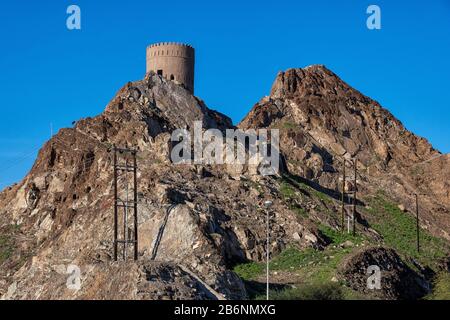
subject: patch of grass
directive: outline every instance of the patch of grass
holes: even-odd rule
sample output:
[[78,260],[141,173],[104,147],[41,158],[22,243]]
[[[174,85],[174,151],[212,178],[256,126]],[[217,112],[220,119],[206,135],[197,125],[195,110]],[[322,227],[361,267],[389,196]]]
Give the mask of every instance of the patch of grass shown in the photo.
[[387,199],[384,193],[380,190],[374,198],[370,199],[370,209],[367,209],[370,222],[375,230],[382,235],[386,244],[394,248],[403,254],[412,257],[425,264],[431,265],[448,254],[449,250],[449,246],[441,239],[430,235],[428,231],[420,228],[420,241],[421,253],[417,252],[416,218],[411,215],[400,210],[397,205]]
[[298,126],[294,123],[287,121],[288,122],[283,122],[282,125],[283,128],[288,129],[296,129]]
[[299,187],[314,195],[317,198],[328,204],[331,204],[332,202],[330,196],[307,185],[304,183],[298,183]]
[[295,206],[297,207],[292,207],[291,210],[292,210],[298,215],[302,217],[307,218],[308,216],[308,212],[304,209],[301,207]]
[[[297,279],[301,279],[300,283],[296,283],[296,288],[290,288],[279,291],[274,290],[271,295],[275,299],[292,299],[307,300],[316,295],[310,295],[312,288],[322,288],[330,284],[334,287],[341,287],[341,293],[338,299],[365,299],[349,288],[345,287],[343,283],[330,281],[336,276],[337,267],[345,256],[351,253],[353,249],[333,248],[330,247],[323,251],[315,250],[311,248],[301,251],[296,248],[291,247],[286,249],[280,254],[272,259],[269,266],[271,273],[275,271],[281,274],[285,273],[288,278],[295,274]],[[249,281],[257,281],[265,272],[265,262],[259,263],[253,262],[236,266],[234,270],[242,279]],[[260,289],[255,291],[256,298],[263,294],[263,290]]]
[[326,203],[327,204],[331,204],[332,202],[332,198],[328,195],[327,194],[317,190],[308,185],[303,182],[299,181],[297,177],[289,175],[284,175],[283,178],[281,186],[285,185],[284,187],[287,188],[286,186],[287,185],[293,190],[297,189],[301,191],[303,191],[302,190],[308,194],[310,194]]
[[431,300],[450,300],[450,273],[440,273],[436,278],[434,282],[434,287],[432,293],[427,296],[426,299]]
[[[324,251],[320,251],[310,248],[301,251],[297,248],[289,247],[270,261],[269,267],[271,271],[289,271],[305,273],[312,273],[307,279],[311,282],[326,282],[330,280],[338,265],[344,256],[350,252],[350,249],[344,249],[340,248],[330,249]],[[233,269],[239,276],[245,280],[254,280],[265,272],[265,263],[250,262],[248,263],[238,265]]]
[[8,235],[0,235],[0,264],[9,259],[12,255],[14,251],[14,244],[10,236]]
[[[335,283],[324,283],[322,284],[309,284],[303,285],[297,288],[293,288],[287,289],[280,291],[270,291],[270,298],[274,300],[341,300],[345,299],[344,293],[342,288],[339,284]],[[261,299],[264,297],[259,297],[256,299]]]
[[297,269],[302,266],[303,266],[312,261],[319,256],[320,252],[313,249],[309,248],[303,251],[291,247],[285,250],[273,259],[270,263],[270,270],[292,270]]
[[358,244],[362,242],[363,241],[363,237],[362,236],[358,234],[354,236],[352,235],[354,234],[349,234],[346,232],[344,233],[340,231],[331,228],[331,227],[321,224],[318,228],[320,232],[324,235],[329,239],[330,239],[333,244],[339,244],[343,243],[348,240],[354,242],[352,243]]
[[320,200],[324,203],[319,203],[319,207],[318,210],[324,212],[328,212],[327,204],[331,204],[332,202],[331,198],[326,194],[316,190],[302,182],[298,181],[294,176],[284,175],[280,182],[280,187],[279,191],[284,201],[288,204],[289,208],[302,217],[308,217],[308,212],[303,208],[299,206],[291,203],[296,199],[299,200],[306,195],[312,196],[312,197]]
[[280,191],[281,195],[286,203],[288,204],[289,208],[293,211],[298,215],[302,217],[308,217],[308,213],[304,208],[297,205],[291,203],[291,200],[301,197],[292,185],[284,181],[282,181],[280,187]]
[[319,191],[313,189],[312,193],[318,198],[328,204],[331,204],[332,202],[331,198],[327,195],[326,194]]
[[20,225],[12,224],[11,225],[4,227],[0,232],[0,264],[1,264],[10,258],[13,254],[15,249],[15,245],[13,235],[20,230]]
[[[306,264],[314,258],[315,254],[315,250],[312,249],[308,249],[304,251],[301,251],[295,248],[288,248],[281,253],[270,261],[269,267],[271,271],[278,270],[290,270],[299,268],[301,266]],[[250,280],[254,279],[260,275],[264,273],[266,267],[264,263],[249,262],[244,264],[237,265],[234,270],[239,276],[245,280]]]
[[346,286],[342,286],[344,300],[370,300],[374,299],[374,297],[370,295],[364,294],[354,290]]
[[284,181],[283,181],[280,186],[280,192],[284,199],[291,199],[295,197],[296,196],[296,192],[292,185]]
[[255,262],[250,262],[248,263],[240,264],[234,267],[233,271],[241,278],[245,280],[251,280],[264,273],[265,268],[264,264]]

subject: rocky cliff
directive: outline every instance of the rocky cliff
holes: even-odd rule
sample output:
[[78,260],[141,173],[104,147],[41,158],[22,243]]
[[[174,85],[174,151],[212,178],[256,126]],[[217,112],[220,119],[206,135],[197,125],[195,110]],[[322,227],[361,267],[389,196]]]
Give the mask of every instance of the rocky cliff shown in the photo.
[[[194,121],[201,121],[204,128],[234,128],[229,118],[211,109],[183,88],[154,74],[148,74],[143,80],[127,84],[118,92],[101,115],[76,122],[73,128],[63,129],[43,146],[32,169],[23,181],[0,192],[0,296],[10,299],[235,299],[251,297],[258,293],[261,281],[259,271],[251,275],[248,270],[260,270],[265,256],[265,200],[272,200],[270,251],[274,261],[274,287],[280,288],[304,282],[307,277],[301,270],[323,266],[316,258],[326,254],[327,261],[334,261],[327,281],[334,279],[350,290],[365,292],[348,275],[336,268],[341,258],[359,248],[379,244],[393,246],[402,256],[394,259],[413,263],[409,273],[406,263],[395,269],[427,282],[432,280],[425,271],[428,266],[439,273],[439,263],[447,258],[450,224],[448,178],[449,158],[435,150],[427,141],[412,134],[385,109],[346,84],[322,65],[302,69],[292,69],[278,75],[270,95],[259,102],[239,125],[241,129],[280,128],[282,157],[286,165],[278,177],[264,178],[245,168],[216,165],[172,164],[169,158],[171,132],[179,127],[192,131]],[[113,174],[111,149],[113,145],[138,149],[139,261],[112,261],[113,218]],[[340,201],[342,159],[358,160],[357,185],[345,187],[358,189],[359,197],[357,222],[358,236],[354,237],[340,231]],[[383,221],[409,226],[413,205],[411,195],[420,193],[424,246],[433,253],[422,258],[414,254],[397,239]],[[66,285],[68,265],[79,266],[81,274],[81,288],[75,291]],[[307,253],[315,257],[305,269],[300,258]],[[389,298],[402,298],[391,291],[377,296]],[[419,297],[425,294],[422,287],[407,297]],[[287,266],[283,259],[291,257],[287,271],[279,266]],[[399,277],[393,275],[398,287]],[[347,264],[343,270],[353,270]]]
[[447,172],[449,155],[443,155],[432,147],[428,141],[411,133],[388,111],[375,101],[365,96],[345,83],[335,74],[322,65],[316,65],[301,69],[292,69],[279,73],[274,83],[270,94],[255,105],[239,126],[243,128],[276,127],[281,129],[282,137],[281,149],[287,163],[289,171],[316,182],[320,185],[333,190],[339,190],[339,183],[342,178],[343,159],[347,160],[348,172],[352,172],[351,163],[356,159],[358,166],[358,189],[364,193],[373,193],[379,189],[387,192],[410,211],[414,211],[413,194],[419,194],[423,217],[423,222],[432,232],[450,240],[450,213],[450,186]]

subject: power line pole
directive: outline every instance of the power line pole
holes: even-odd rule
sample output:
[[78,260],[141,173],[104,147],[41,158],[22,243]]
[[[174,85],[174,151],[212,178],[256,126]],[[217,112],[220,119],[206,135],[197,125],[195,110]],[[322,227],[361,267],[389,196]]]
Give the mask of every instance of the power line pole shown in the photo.
[[345,192],[346,174],[346,161],[344,157],[343,162],[343,173],[342,198],[341,196],[342,204],[342,210],[341,215],[342,213],[341,220],[342,232],[345,232]]
[[270,230],[269,226],[270,220],[270,207],[272,206],[273,202],[269,200],[268,200],[264,202],[264,205],[266,209],[266,238],[267,236],[266,243],[266,300],[269,300],[269,269],[270,249]]
[[355,236],[356,232],[356,225],[355,221],[356,217],[357,196],[357,160],[355,157],[354,162],[354,185],[353,204],[353,213],[352,217],[353,229],[353,236]]
[[417,252],[420,253],[420,239],[419,222],[419,210],[418,199],[418,195],[416,194],[415,193],[416,211],[416,224],[417,242]]
[[[357,161],[356,157],[353,161],[353,169],[354,173],[353,182],[354,186],[353,186],[352,190],[346,190],[346,164],[347,162],[345,158],[343,159],[342,182],[341,209],[341,220],[342,232],[345,233],[345,218],[347,218],[347,233],[353,232],[351,234],[356,235],[356,225],[357,203]],[[349,181],[352,181],[351,176],[351,170],[349,176]],[[350,168],[351,169],[352,161],[349,160]],[[351,207],[351,209],[347,211],[346,207]],[[352,199],[347,201],[349,202],[346,203],[347,199]],[[351,195],[351,197],[348,196]]]
[[267,238],[266,259],[266,299],[269,300],[269,266],[270,252],[269,254],[270,248],[270,243],[269,224],[269,212],[267,209],[267,231],[266,229],[267,234]]
[[[137,202],[137,158],[136,160],[137,151],[130,149],[121,149],[114,146],[113,150],[114,154],[113,162],[114,168],[114,260],[118,261],[118,245],[123,244],[123,260],[127,259],[128,244],[134,245],[134,260],[138,260],[138,221],[137,217],[138,213]],[[118,181],[120,173],[125,173],[126,193],[126,199],[124,200],[120,199],[118,195]],[[133,172],[133,199],[131,202],[128,197],[128,173]],[[133,209],[133,216],[134,232],[132,232],[128,227],[128,210]],[[123,234],[119,236],[119,208],[123,208]],[[122,155],[126,158],[125,165],[121,165],[118,159],[118,155]],[[127,156],[131,155],[133,159],[132,166],[129,165]],[[133,238],[129,235],[133,233]]]
[[138,224],[137,215],[138,211],[137,204],[138,199],[137,192],[137,163],[136,152],[134,152],[133,155],[133,175],[134,195],[134,232],[135,236],[134,255],[134,260],[138,260]]
[[117,156],[116,147],[114,146],[113,164],[114,168],[114,221],[114,261],[117,261],[118,257],[118,209],[117,205],[118,197],[117,182],[118,178],[117,167]]

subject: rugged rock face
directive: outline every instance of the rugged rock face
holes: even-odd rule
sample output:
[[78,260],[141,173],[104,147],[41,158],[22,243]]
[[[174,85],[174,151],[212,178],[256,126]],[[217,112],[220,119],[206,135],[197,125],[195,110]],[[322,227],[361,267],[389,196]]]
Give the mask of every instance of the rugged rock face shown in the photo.
[[[141,263],[126,262],[118,263],[100,263],[84,266],[79,291],[72,288],[77,285],[71,276],[72,272],[71,267],[64,264],[35,268],[31,266],[26,272],[31,272],[34,277],[26,277],[22,275],[24,281],[14,282],[9,287],[3,299],[45,299],[49,298],[56,299],[77,299],[102,300],[107,299],[130,300],[172,300],[185,299],[189,300],[196,299],[216,300],[218,297],[200,281],[178,266],[171,264],[145,262]],[[28,290],[28,286],[35,288],[37,279],[43,277],[48,279],[42,283],[44,290]],[[48,291],[52,289],[53,293],[49,295]]]
[[[272,251],[278,253],[292,241],[303,247],[313,245],[307,231],[293,239],[293,234],[303,227],[284,203],[277,199],[275,182],[232,178],[223,167],[172,164],[169,159],[169,142],[171,132],[177,128],[192,129],[194,121],[201,121],[204,128],[216,128],[220,130],[233,127],[229,118],[207,108],[203,103],[181,87],[150,73],[144,80],[128,84],[120,90],[101,115],[78,121],[72,129],[63,129],[42,148],[32,169],[23,181],[3,191],[0,195],[0,219],[3,232],[7,234],[12,255],[2,262],[0,292],[10,298],[36,298],[47,299],[91,297],[88,290],[72,296],[57,290],[49,280],[57,266],[73,264],[79,266],[87,281],[92,278],[102,277],[103,269],[111,270],[111,277],[120,283],[122,269],[111,263],[113,229],[112,156],[110,151],[113,144],[122,147],[137,147],[139,172],[139,260],[150,261],[157,236],[166,217],[168,205],[176,205],[169,214],[155,255],[155,261],[185,266],[212,288],[227,298],[246,298],[246,292],[241,281],[229,268],[248,259],[261,260],[265,255],[265,212],[257,210],[266,195],[274,198],[277,211],[274,220]],[[170,297],[186,297],[183,286],[176,287],[174,291],[181,292]],[[123,298],[125,294],[110,290],[110,298]],[[120,190],[125,190],[124,181],[119,179]],[[106,288],[96,288],[101,292],[108,292]],[[139,297],[135,292],[129,297]],[[101,294],[96,298],[107,298]]]
[[246,118],[241,123],[241,127],[255,127],[268,126],[276,119],[288,117],[292,123],[300,126],[334,154],[349,158],[357,157],[364,166],[394,167],[402,164],[406,165],[429,159],[434,155],[438,154],[427,141],[412,134],[405,129],[402,124],[376,102],[363,95],[348,85],[332,72],[323,66],[318,65],[300,69],[292,69],[278,74],[269,96],[256,105]]
[[[279,177],[264,178],[251,168],[225,165],[173,164],[170,160],[170,136],[173,130],[182,128],[192,131],[194,121],[201,121],[204,129],[215,128],[222,131],[233,126],[229,118],[206,107],[204,103],[176,84],[150,73],[143,80],[129,83],[120,90],[99,116],[80,120],[71,128],[62,130],[43,146],[31,171],[23,180],[0,193],[0,296],[7,299],[235,299],[247,297],[246,286],[232,269],[239,263],[264,261],[266,252],[266,212],[263,205],[265,200],[272,200],[270,253],[275,257],[287,248],[324,250],[334,241],[322,230],[324,225],[335,233],[339,228],[341,158],[359,158],[357,186],[347,181],[346,190],[357,189],[361,195],[370,195],[380,189],[386,190],[408,210],[412,211],[411,192],[422,192],[423,225],[436,235],[447,237],[450,224],[447,181],[448,157],[440,154],[424,140],[411,134],[388,111],[350,87],[325,67],[314,66],[303,69],[293,69],[278,75],[270,95],[257,104],[239,126],[243,129],[273,127],[281,128],[281,152],[286,166]],[[113,216],[113,174],[111,149],[113,145],[138,149],[139,262],[112,262]],[[362,212],[358,217],[358,230],[370,241],[382,243],[383,237],[372,229]],[[79,266],[81,274],[81,289],[74,291],[66,287],[68,265]],[[120,197],[125,198],[125,178],[119,180]],[[385,297],[400,297],[397,291]],[[401,262],[388,254],[395,265]],[[364,209],[365,202],[357,204]]]
[[[365,294],[371,295],[376,298],[387,299],[406,299],[411,300],[421,298],[430,291],[430,284],[425,280],[423,276],[418,274],[405,264],[396,252],[392,249],[381,247],[371,247],[360,250],[346,259],[341,267],[341,272],[343,277],[350,287]],[[374,288],[369,288],[367,284],[368,274],[368,268],[371,266],[378,266],[380,271],[380,289]]]
[[[316,182],[320,185],[336,191],[341,189],[343,159],[347,159],[347,175],[353,176],[351,162],[357,159],[358,167],[358,190],[364,194],[372,193],[378,190],[388,191],[397,201],[404,204],[408,210],[414,211],[414,203],[412,195],[416,193],[420,195],[424,222],[433,232],[449,239],[450,221],[448,196],[449,192],[448,177],[442,172],[448,172],[448,155],[442,155],[425,140],[408,131],[395,117],[373,100],[365,96],[345,83],[335,74],[322,65],[316,65],[301,69],[291,69],[279,73],[273,85],[270,95],[256,104],[239,126],[243,129],[251,128],[272,127],[281,129],[281,150],[287,164],[289,171]],[[346,190],[351,190],[354,186],[347,182]]]

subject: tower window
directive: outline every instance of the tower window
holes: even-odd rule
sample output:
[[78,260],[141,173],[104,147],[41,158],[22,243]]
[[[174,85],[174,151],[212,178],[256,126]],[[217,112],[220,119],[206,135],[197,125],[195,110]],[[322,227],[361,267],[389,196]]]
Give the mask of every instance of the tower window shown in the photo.
[[170,80],[175,80],[175,78],[173,74],[170,76]]

